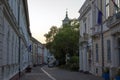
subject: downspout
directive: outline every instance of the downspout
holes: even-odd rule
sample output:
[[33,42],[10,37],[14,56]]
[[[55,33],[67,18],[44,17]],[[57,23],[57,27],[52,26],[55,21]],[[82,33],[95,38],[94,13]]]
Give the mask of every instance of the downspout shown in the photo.
[[[102,20],[101,27],[101,45],[102,49],[101,47],[102,57],[102,74],[104,71],[104,43],[103,30],[103,22],[102,18],[103,20],[102,16],[103,17],[102,15],[101,20]],[[100,7],[101,5],[100,9],[101,7],[101,13],[102,11],[102,0],[101,1]]]
[[[20,60],[21,56],[20,58],[21,48],[21,37],[20,36],[21,34],[19,32],[19,47],[18,51],[19,49],[18,55],[18,59],[19,69],[19,80],[20,78],[21,71],[20,70],[21,70],[20,67]],[[20,0],[18,0],[18,26],[20,32]]]

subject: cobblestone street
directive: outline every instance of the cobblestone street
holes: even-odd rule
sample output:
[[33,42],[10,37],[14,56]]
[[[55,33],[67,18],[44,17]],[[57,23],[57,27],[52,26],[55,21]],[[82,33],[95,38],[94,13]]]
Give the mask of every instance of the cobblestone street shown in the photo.
[[42,67],[38,66],[37,67],[33,67],[32,72],[31,73],[27,73],[19,80],[104,80],[100,77],[97,77],[93,75],[80,73],[81,72],[74,72],[63,70],[56,68],[49,68],[46,66]]

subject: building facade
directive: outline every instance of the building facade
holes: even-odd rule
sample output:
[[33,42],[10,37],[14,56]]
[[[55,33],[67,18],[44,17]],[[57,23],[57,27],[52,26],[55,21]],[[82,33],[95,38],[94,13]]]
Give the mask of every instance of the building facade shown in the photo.
[[[110,71],[110,75],[111,79],[115,77],[116,74],[118,69],[119,69],[120,65],[120,8],[119,10],[120,6],[120,2],[119,0],[115,0],[115,2],[115,4],[111,1],[112,0],[109,0],[105,2],[105,5],[108,5],[104,8],[105,10],[106,8],[105,13],[104,10],[103,11],[105,15],[106,15],[105,17],[106,19],[104,24],[106,27],[104,30],[104,36],[103,34],[104,40],[104,50],[105,48],[104,53],[105,53],[104,56],[105,56],[104,63],[104,67],[108,67]],[[117,7],[118,5],[118,10],[115,6],[116,3]]]
[[[90,10],[91,10],[92,14],[91,14],[92,16],[90,20],[92,20],[91,24],[93,24],[87,27],[90,27],[90,31],[91,37],[88,37],[86,42],[89,43],[88,39],[89,40],[90,39],[92,40],[92,44],[91,51],[92,63],[90,64],[94,65],[92,67],[92,73],[96,75],[101,76],[104,71],[105,68],[108,68],[110,73],[110,79],[113,79],[115,77],[116,73],[120,66],[119,64],[120,60],[120,27],[120,19],[119,14],[120,14],[119,10],[120,4],[119,0],[113,0],[116,2],[114,2],[111,0],[92,0],[90,1],[86,0],[82,7],[81,6],[80,13],[80,46],[80,50],[79,48],[80,56],[80,70],[84,70],[85,71],[83,68],[83,64],[86,66],[86,70],[88,65],[86,65],[85,64],[88,62],[89,62],[88,55],[89,55],[87,51],[86,50],[86,55],[85,53],[82,55],[84,49],[81,49],[82,46],[81,45],[82,39],[81,41],[82,36],[83,35],[81,35],[85,28],[88,28],[84,26],[87,24],[83,25],[82,26],[82,21],[86,15],[87,14],[89,14]],[[88,5],[90,4],[91,5],[91,9],[89,9],[85,14],[86,8],[84,6],[85,4]],[[100,18],[99,11],[103,12],[102,13],[101,22],[100,24],[98,19]],[[88,4],[86,3],[89,2]],[[89,50],[89,45],[88,48]],[[87,44],[86,45],[87,47]],[[86,56],[83,56],[84,55]]]
[[33,66],[36,66],[37,64],[37,59],[38,51],[37,46],[36,39],[32,37],[31,41],[32,39],[32,62]]
[[19,77],[18,74],[23,72],[25,68],[29,65],[29,54],[28,47],[29,47],[31,43],[30,39],[31,35],[29,27],[29,16],[28,11],[27,0],[0,0],[0,56],[0,80],[13,80],[18,78]]
[[[120,22],[119,21],[120,19],[118,15],[119,15],[119,10],[116,10],[114,3],[113,4],[112,0],[105,0],[107,1],[102,0],[100,1],[94,1],[95,5],[98,5],[98,7],[102,12],[103,16],[102,14],[102,21],[101,25],[93,26],[92,30],[93,34],[92,35],[93,42],[93,46],[94,62],[95,74],[101,76],[104,71],[105,68],[108,68],[110,73],[110,77],[111,79],[114,78],[119,67],[119,57],[120,59],[119,54],[119,38],[120,34],[119,36],[120,29],[119,31],[120,25],[119,27]],[[119,4],[119,0],[115,0],[115,4],[119,7],[120,7]],[[96,9],[97,14],[98,13],[98,9]],[[98,14],[95,15],[97,15],[96,19],[98,18]]]
[[103,0],[99,1],[94,0],[92,3],[92,7],[93,5],[92,9],[94,17],[93,18],[93,25],[91,31],[92,29],[92,37],[91,35],[93,43],[93,48],[92,46],[93,50],[92,48],[93,52],[93,57],[94,55],[93,59],[94,57],[93,61],[94,65],[93,63],[94,67],[94,74],[98,76],[101,76],[103,72],[102,70],[103,70],[104,61],[103,60],[104,54],[103,56],[104,52],[103,54],[103,47],[102,49],[103,45],[102,39],[103,41],[102,37],[102,33],[105,28],[105,25],[101,22],[103,28],[101,32],[101,26],[98,22],[99,13],[99,9],[103,14],[104,16],[104,14],[101,9],[102,6],[103,8],[103,4],[101,3],[102,1]]
[[40,43],[37,39],[33,38],[32,39],[32,62],[33,66],[36,65],[34,66],[39,65],[46,63],[47,63],[48,53],[48,51],[44,44]]
[[85,2],[79,11],[80,15],[79,19],[80,23],[80,29],[79,27],[80,31],[79,48],[79,58],[80,62],[79,66],[80,66],[79,70],[84,72],[88,72],[87,73],[89,72],[92,73],[93,72],[92,67],[93,67],[92,62],[93,64],[92,60],[93,62],[92,57],[92,37],[91,39],[92,31],[91,32],[92,24],[92,16],[93,18],[92,11],[92,7],[89,0],[86,0]]
[[32,37],[32,47],[33,45],[32,49],[33,53],[32,51],[32,62],[33,66],[39,65],[42,64],[42,44],[36,39]]
[[45,45],[44,45],[43,49],[44,47],[43,51],[44,49],[43,54],[44,52],[43,57],[44,55],[43,63],[48,64],[48,60],[49,52]]

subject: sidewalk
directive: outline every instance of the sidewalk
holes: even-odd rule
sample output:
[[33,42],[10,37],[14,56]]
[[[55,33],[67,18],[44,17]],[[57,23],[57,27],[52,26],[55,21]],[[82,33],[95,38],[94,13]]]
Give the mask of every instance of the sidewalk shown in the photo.
[[33,67],[31,72],[29,73],[25,73],[25,75],[21,77],[21,79],[19,80],[52,80],[44,73],[43,73],[40,66],[36,66],[38,67]]

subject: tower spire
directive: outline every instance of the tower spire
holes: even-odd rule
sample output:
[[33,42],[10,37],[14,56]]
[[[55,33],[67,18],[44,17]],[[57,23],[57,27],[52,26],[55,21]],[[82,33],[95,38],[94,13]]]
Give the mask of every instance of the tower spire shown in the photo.
[[68,18],[68,9],[66,9],[66,18]]
[[66,15],[63,21],[63,24],[67,24],[71,21],[70,20],[68,17],[68,10],[66,8]]

